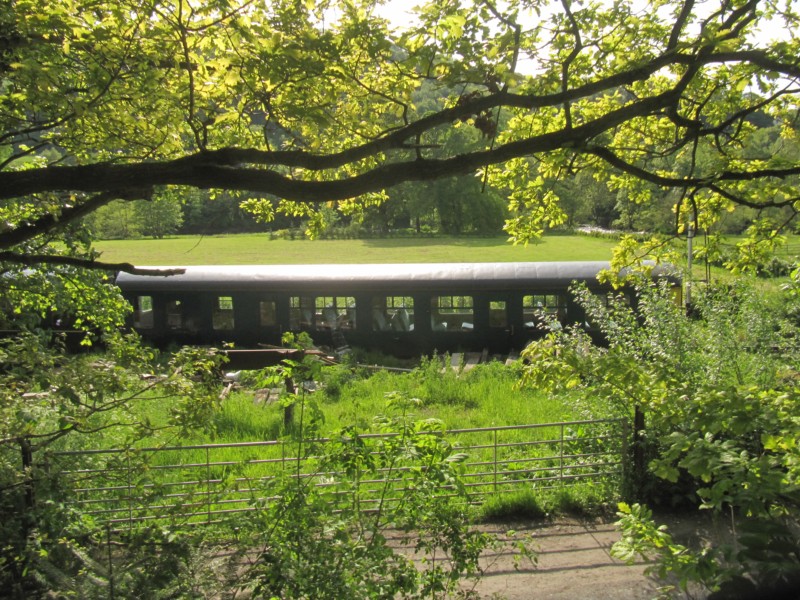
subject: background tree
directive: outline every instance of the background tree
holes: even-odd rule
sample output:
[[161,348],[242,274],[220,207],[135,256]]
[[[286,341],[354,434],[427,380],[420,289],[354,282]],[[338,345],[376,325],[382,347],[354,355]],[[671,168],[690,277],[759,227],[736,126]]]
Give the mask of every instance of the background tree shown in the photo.
[[267,225],[259,223],[253,215],[242,208],[242,203],[246,201],[240,194],[230,193],[223,190],[218,190],[212,195],[205,190],[193,189],[184,189],[183,216],[183,222],[180,228],[179,233],[190,234],[235,233],[263,231],[267,228],[281,228],[290,226],[289,218],[278,215]]
[[86,224],[95,239],[129,239],[139,237],[140,233],[138,220],[135,211],[136,203],[122,201],[114,201],[99,208],[86,218]]
[[143,235],[159,239],[178,230],[183,221],[182,201],[179,195],[173,190],[161,189],[150,200],[136,202],[133,207],[139,223],[139,229]]
[[[382,201],[387,189],[405,180],[429,181],[487,170],[490,185],[510,190],[509,233],[522,241],[565,219],[556,195],[542,182],[588,170],[639,204],[650,203],[652,186],[675,193],[675,233],[688,218],[702,228],[713,226],[726,211],[740,207],[797,210],[797,161],[774,155],[757,160],[741,154],[742,141],[753,132],[752,114],[765,115],[780,128],[780,140],[792,138],[800,70],[796,38],[769,41],[759,31],[796,31],[797,15],[792,4],[755,0],[701,4],[664,0],[640,9],[625,1],[604,5],[522,0],[497,5],[489,0],[433,2],[423,6],[395,30],[376,11],[377,2],[352,0],[314,2],[146,2],[127,0],[112,3],[17,0],[0,8],[2,99],[0,103],[0,198],[4,203],[0,250],[5,261],[52,261],[51,254],[31,255],[22,245],[86,215],[109,201],[149,198],[160,184],[266,193],[285,202],[250,204],[263,218],[335,201],[344,212]],[[414,94],[427,83],[457,91],[446,104],[422,113],[414,104]],[[466,123],[482,134],[467,147],[439,152],[439,145]],[[763,236],[782,224],[754,231]]]

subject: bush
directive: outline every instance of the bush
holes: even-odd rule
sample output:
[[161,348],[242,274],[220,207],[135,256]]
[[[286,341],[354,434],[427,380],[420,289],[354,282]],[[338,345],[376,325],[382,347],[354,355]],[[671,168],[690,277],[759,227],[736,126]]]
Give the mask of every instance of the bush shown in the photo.
[[[685,580],[696,579],[716,590],[737,573],[761,584],[800,572],[800,502],[796,493],[800,474],[800,347],[800,330],[788,316],[798,303],[794,285],[787,286],[787,296],[775,301],[743,281],[697,294],[697,307],[690,318],[673,302],[669,290],[640,286],[637,311],[617,301],[606,303],[584,290],[579,295],[593,322],[599,324],[608,342],[608,348],[595,348],[581,331],[556,332],[526,349],[526,382],[551,389],[579,389],[589,404],[631,418],[637,406],[645,417],[645,427],[637,444],[647,458],[648,469],[635,484],[632,496],[652,503],[671,504],[676,500],[735,519],[736,542],[711,556],[691,555],[666,541],[653,541],[651,549],[660,553],[668,571],[685,569],[677,574]],[[651,518],[645,508],[622,520],[628,538],[644,542],[647,535],[661,536],[654,527],[641,525]],[[627,552],[636,545],[629,539]]]

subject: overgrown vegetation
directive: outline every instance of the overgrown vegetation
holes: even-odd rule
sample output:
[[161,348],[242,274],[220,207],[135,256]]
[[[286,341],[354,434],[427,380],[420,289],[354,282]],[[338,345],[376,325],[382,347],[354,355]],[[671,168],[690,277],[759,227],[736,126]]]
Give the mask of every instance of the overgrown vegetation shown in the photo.
[[796,318],[800,270],[795,272],[783,295],[768,295],[741,281],[708,290],[699,296],[688,317],[667,290],[641,286],[637,311],[620,301],[604,302],[581,291],[592,319],[607,338],[607,348],[594,347],[583,332],[576,330],[555,333],[527,348],[526,383],[554,389],[580,389],[595,410],[598,403],[632,419],[636,410],[644,415],[645,425],[636,444],[648,466],[632,489],[635,499],[658,506],[679,506],[711,511],[731,520],[737,534],[734,545],[693,552],[670,541],[666,534],[652,523],[652,514],[638,505],[621,507],[623,539],[614,549],[617,556],[629,559],[638,554],[657,558],[658,572],[676,577],[681,587],[694,580],[715,591],[728,581],[750,580],[765,593],[797,576],[800,569],[800,503],[799,484],[800,390],[797,366],[800,362],[800,324]]
[[[91,243],[101,227],[120,235],[128,224],[120,207],[136,205],[134,224],[141,234],[164,236],[184,218],[197,230],[215,218],[242,225],[239,208],[282,229],[317,237],[361,228],[487,233],[499,226],[518,243],[536,240],[546,231],[581,220],[646,231],[650,241],[625,236],[613,256],[615,268],[676,255],[671,242],[692,229],[710,234],[706,257],[736,274],[786,272],[777,252],[800,215],[798,125],[800,19],[794,3],[765,0],[598,2],[492,0],[424,2],[392,25],[374,1],[14,0],[0,3],[0,320],[11,335],[0,344],[0,590],[17,596],[195,597],[237,587],[228,572],[266,596],[350,595],[355,578],[365,579],[372,595],[442,596],[460,574],[473,572],[475,551],[484,543],[465,527],[462,506],[438,494],[434,481],[458,483],[452,450],[405,419],[403,441],[388,456],[428,460],[411,468],[408,510],[370,520],[352,506],[359,499],[342,478],[344,512],[330,512],[325,492],[306,490],[299,477],[275,483],[276,511],[258,535],[235,541],[254,552],[247,568],[222,560],[222,550],[184,524],[132,532],[122,546],[106,543],[87,512],[69,506],[66,489],[33,459],[47,448],[106,443],[126,446],[124,458],[145,481],[152,471],[136,449],[159,429],[164,439],[212,429],[219,416],[218,357],[194,349],[159,358],[116,331],[126,309],[102,273],[136,268],[103,260]],[[759,585],[786,579],[798,565],[798,271],[779,302],[771,304],[737,281],[698,298],[689,318],[665,296],[643,288],[638,312],[586,296],[593,324],[609,342],[599,349],[579,330],[556,332],[527,350],[526,383],[581,392],[575,411],[645,417],[633,461],[649,468],[628,481],[636,504],[623,505],[621,556],[658,553],[662,572],[717,588],[744,575]],[[696,555],[654,526],[644,503],[699,507],[733,519],[738,545]],[[396,396],[468,414],[484,397],[429,369],[420,370]],[[413,520],[426,535],[420,541],[448,549],[451,567],[432,560],[421,572],[387,550],[380,524],[404,528]],[[328,458],[344,467],[374,468],[345,428],[340,449]],[[734,252],[720,251],[714,232],[745,232]],[[329,388],[357,396],[358,384],[339,372]],[[296,414],[281,431],[299,440],[308,423]],[[105,351],[79,357],[65,351],[102,345]],[[225,210],[210,210],[211,188]],[[52,334],[66,327],[79,331],[75,338]],[[141,492],[138,481],[116,487]],[[152,404],[164,419],[147,419]]]
[[[322,394],[294,396],[295,414],[290,427],[279,432],[295,447],[298,463],[311,461],[315,477],[300,476],[290,468],[276,477],[252,479],[249,509],[201,530],[191,526],[188,518],[169,508],[169,479],[158,477],[158,463],[136,449],[142,445],[165,444],[220,432],[220,357],[189,347],[164,360],[152,351],[137,347],[133,339],[107,339],[104,354],[70,356],[54,351],[48,379],[28,379],[47,349],[30,338],[5,341],[4,414],[6,430],[18,433],[2,439],[2,530],[4,542],[0,556],[0,582],[9,597],[28,598],[55,593],[87,598],[202,597],[237,589],[280,598],[441,598],[463,588],[480,575],[476,559],[493,540],[472,528],[471,509],[458,470],[463,457],[441,433],[442,423],[411,412],[419,404],[404,393],[393,393],[370,431],[393,433],[368,447],[359,440],[357,426],[323,424]],[[124,494],[136,496],[138,503],[162,504],[158,522],[128,522],[121,532],[95,521],[89,505],[78,505],[56,462],[46,469],[47,449],[70,450],[104,447],[129,448],[118,454],[65,456],[70,469],[97,470],[125,466]],[[312,361],[288,364],[274,374],[274,381],[320,379],[320,367]],[[330,371],[327,382],[348,386],[363,380],[344,367]],[[432,362],[408,379],[434,393],[430,379],[440,367]],[[402,496],[358,482],[383,477],[407,491]],[[323,445],[309,440],[320,437],[322,426],[334,442]],[[338,473],[323,486],[316,485],[326,473]],[[326,402],[344,403],[334,392]],[[22,341],[31,349],[23,353]]]
[[[449,429],[503,425],[556,422],[571,419],[574,415],[570,401],[551,399],[534,389],[517,389],[522,367],[518,364],[507,366],[498,362],[485,363],[463,372],[458,368],[444,368],[444,362],[449,362],[449,356],[446,360],[423,358],[419,366],[407,373],[361,367],[348,363],[324,368],[318,372],[318,385],[313,393],[324,416],[324,431],[329,432],[348,425],[355,425],[364,431],[373,427],[374,416],[384,413],[387,394],[396,394],[418,399],[414,412],[420,418],[437,418]],[[217,441],[244,441],[256,439],[275,439],[289,432],[284,429],[282,400],[277,395],[285,393],[283,381],[273,380],[272,395],[263,387],[264,377],[247,375],[242,383],[243,389],[232,394],[225,402],[213,420]]]

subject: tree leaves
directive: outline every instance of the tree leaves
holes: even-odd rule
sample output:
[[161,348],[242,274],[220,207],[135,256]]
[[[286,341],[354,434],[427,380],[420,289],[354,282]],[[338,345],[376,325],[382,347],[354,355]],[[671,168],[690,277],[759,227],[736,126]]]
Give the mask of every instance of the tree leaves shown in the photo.
[[[786,218],[774,228],[787,227],[796,213],[799,169],[796,152],[776,151],[756,161],[741,152],[766,118],[777,129],[780,141],[794,147],[798,65],[797,41],[753,39],[748,32],[779,14],[771,8],[762,14],[749,4],[731,13],[664,1],[661,9],[641,10],[630,4],[566,6],[559,2],[535,3],[538,20],[526,16],[531,3],[431,2],[418,8],[416,19],[390,24],[376,15],[376,2],[325,4],[256,1],[153,3],[20,0],[2,14],[10,39],[4,51],[0,122],[0,194],[11,204],[50,194],[56,201],[44,209],[64,221],[79,218],[66,209],[68,195],[79,201],[94,193],[131,198],[131,188],[177,185],[257,192],[297,203],[319,205],[377,194],[400,183],[486,173],[485,184],[507,189],[512,217],[505,226],[513,239],[525,243],[565,220],[555,183],[583,173],[605,182],[635,204],[653,204],[655,188],[674,191],[676,233],[687,219],[711,228],[725,212],[737,206],[784,209]],[[436,86],[465,101],[415,107],[414,97],[425,86]],[[451,143],[463,121],[479,126],[485,137],[467,149]],[[19,219],[12,219],[1,236],[27,226]],[[779,17],[794,24],[795,14],[784,10]]]

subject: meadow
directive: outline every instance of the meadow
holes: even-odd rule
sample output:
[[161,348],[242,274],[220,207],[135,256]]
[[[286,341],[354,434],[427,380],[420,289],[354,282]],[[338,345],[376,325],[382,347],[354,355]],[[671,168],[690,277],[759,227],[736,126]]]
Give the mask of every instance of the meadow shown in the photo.
[[[124,527],[127,517],[148,519],[155,514],[203,521],[209,515],[237,514],[279,474],[299,470],[316,483],[326,485],[335,480],[315,459],[341,435],[374,434],[364,441],[374,453],[381,453],[381,435],[402,430],[404,424],[437,440],[441,431],[462,430],[445,436],[453,451],[466,453],[461,470],[473,502],[480,506],[489,496],[494,500],[482,508],[484,517],[506,511],[508,502],[538,511],[557,504],[584,511],[617,495],[620,447],[619,428],[613,423],[554,425],[543,424],[586,419],[578,400],[565,395],[555,399],[534,389],[519,387],[521,364],[484,363],[466,372],[458,368],[442,369],[441,361],[424,359],[413,372],[374,371],[348,364],[324,368],[315,391],[300,393],[291,426],[285,427],[283,404],[275,398],[267,400],[258,392],[258,375],[251,372],[238,390],[224,400],[205,432],[175,437],[155,435],[138,441],[136,457],[144,463],[132,469],[128,453],[110,454],[97,463],[97,455],[69,456],[70,470],[79,463],[85,468],[108,467],[111,480],[101,470],[87,479],[82,471],[78,473],[91,502],[100,502]],[[366,499],[393,489],[387,501],[397,501],[405,480],[402,474],[415,463],[411,454],[395,480],[367,478],[362,487]],[[170,421],[170,402],[147,403],[147,417],[157,430]],[[126,490],[135,485],[140,504],[131,509]],[[581,480],[565,489],[557,474]],[[201,512],[184,511],[182,507],[203,506]],[[529,495],[536,489],[537,497],[519,497],[521,489]],[[119,497],[107,494],[106,489],[119,490]]]
[[[422,365],[410,373],[379,371],[373,372],[345,365],[326,368],[318,391],[311,394],[323,420],[320,426],[324,435],[352,425],[362,432],[373,431],[375,416],[392,414],[393,409],[387,406],[387,400],[394,395],[413,400],[408,418],[416,420],[438,419],[446,429],[486,427],[562,421],[581,417],[565,399],[555,400],[534,389],[519,387],[520,365],[505,365],[498,362],[483,364],[465,373],[455,369],[441,370],[438,362],[423,360]],[[230,441],[248,441],[254,439],[275,439],[286,434],[283,424],[283,409],[276,403],[267,405],[256,400],[252,391],[244,391],[226,400],[214,423],[216,435]]]
[[526,245],[512,245],[505,237],[475,238],[439,236],[428,238],[400,238],[341,240],[296,240],[270,239],[268,233],[206,236],[178,236],[157,240],[149,239],[97,241],[95,247],[101,254],[100,259],[107,262],[128,262],[138,265],[266,264],[369,263],[492,262],[606,260],[611,258],[615,240],[606,238],[572,235],[548,235],[537,242]]
[[[444,429],[484,428],[524,424],[548,423],[589,418],[569,396],[554,398],[535,389],[520,386],[521,364],[485,363],[465,372],[457,368],[442,369],[440,361],[423,358],[419,366],[407,373],[346,364],[323,367],[314,391],[299,393],[293,424],[288,430],[284,423],[284,408],[277,388],[271,395],[258,387],[259,372],[246,372],[241,385],[222,402],[207,429],[181,438],[181,444],[235,443],[280,439],[296,435],[302,418],[315,435],[327,436],[352,426],[360,433],[374,433],[383,419],[400,417],[398,405],[405,406],[403,418],[412,421],[438,420]],[[169,423],[172,406],[169,402],[143,403],[148,420],[158,429]],[[154,436],[141,441],[144,446],[175,444],[174,432],[167,428],[167,437]],[[305,418],[301,416],[299,402],[305,402]]]

